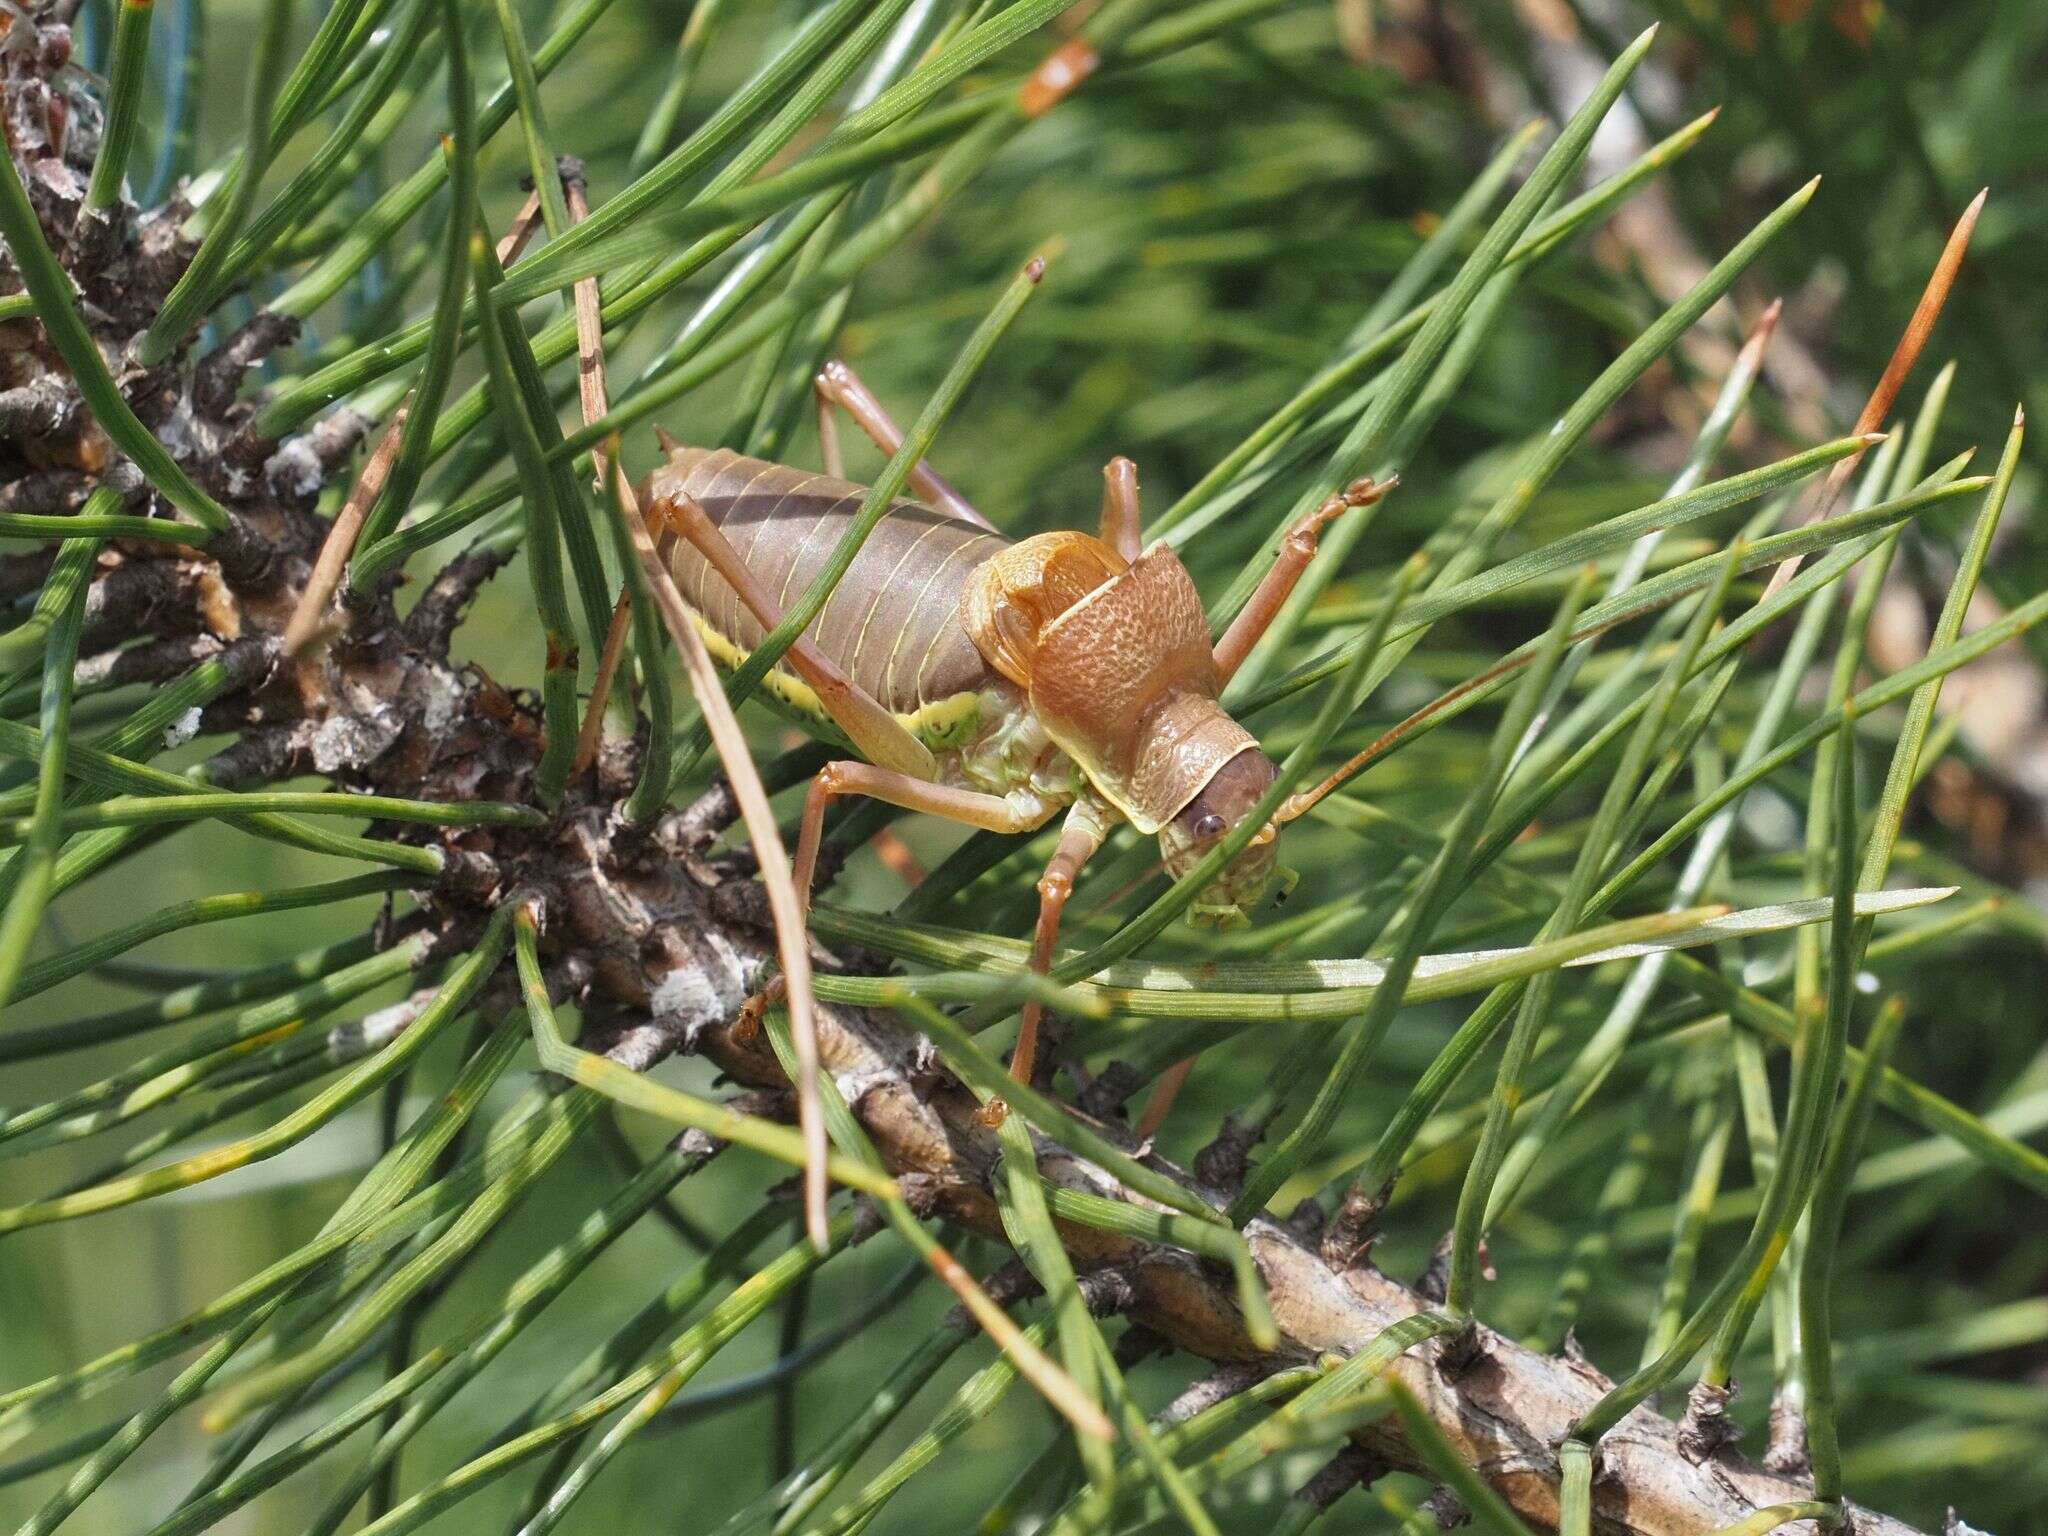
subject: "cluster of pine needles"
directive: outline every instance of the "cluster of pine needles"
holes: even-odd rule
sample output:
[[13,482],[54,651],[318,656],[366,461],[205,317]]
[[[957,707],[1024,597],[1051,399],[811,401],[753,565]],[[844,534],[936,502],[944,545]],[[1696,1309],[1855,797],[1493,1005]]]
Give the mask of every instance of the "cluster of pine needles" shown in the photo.
[[[1870,391],[1791,399],[1774,385],[1780,254],[1827,196],[1793,166],[1745,176],[1769,203],[1682,283],[1658,286],[1612,248],[1615,221],[1686,178],[1723,123],[1656,122],[1642,72],[1700,37],[1576,35],[1601,65],[1560,102],[1531,45],[1502,51],[1557,122],[1529,121],[1474,158],[1476,104],[1340,51],[1347,11],[1297,0],[820,0],[815,4],[346,0],[207,15],[199,0],[8,8],[0,61],[93,150],[76,200],[0,167],[1,326],[69,383],[84,417],[8,392],[0,794],[0,1495],[22,1531],[664,1530],[742,1532],[1434,1529],[1441,1517],[1583,1535],[1647,1493],[1601,1445],[1639,1407],[1683,1414],[1684,1466],[1713,1466],[1743,1429],[1789,1496],[1710,1530],[1943,1517],[2024,1530],[2048,1497],[2041,1388],[2048,1061],[2037,1022],[2041,917],[1927,802],[1938,776],[2025,802],[1942,700],[1950,675],[2016,654],[2048,605],[1994,557],[2026,473],[2026,430],[1943,457],[1955,367],[1923,366],[1985,200],[1947,211],[1889,310]],[[1042,837],[959,836],[862,810],[832,834],[847,869],[810,924],[839,964],[815,962],[790,916],[786,797],[820,755],[742,704],[832,589],[821,583],[735,678],[715,674],[629,487],[660,424],[687,441],[800,460],[818,367],[841,352],[917,413],[834,569],[929,453],[1016,534],[1092,521],[1094,474],[1110,451],[1139,458],[1149,517],[1226,625],[1299,517],[1361,474],[1404,488],[1341,522],[1225,699],[1316,808],[1285,840],[1300,888],[1246,931],[1205,936],[1175,922],[1229,846],[1177,883],[1126,833],[1090,869],[1049,984],[1024,975]],[[538,746],[516,799],[246,781],[231,718],[251,679],[208,650],[138,688],[132,669],[192,628],[106,637],[95,621],[133,550],[162,549],[231,588],[262,561],[250,474],[203,453],[306,452],[321,538],[263,632],[278,676],[347,653],[349,625],[462,569],[497,573],[454,645]],[[616,1000],[565,986],[557,913],[526,887],[463,908],[465,847],[540,838],[589,809],[650,838],[728,784],[791,996],[763,1031],[796,1095],[735,1094],[699,1059],[641,1072],[583,1044],[623,1028]],[[858,1014],[923,1043],[912,1083],[1005,1100],[979,1231],[917,1201],[899,1154],[817,1055],[830,1019]],[[1596,1386],[1529,1469],[1472,1465],[1465,1383],[1491,1350],[1512,1405],[1528,1350],[1580,1361]],[[1414,1283],[1413,1314],[1337,1353],[1299,1327],[1270,1245]],[[1169,1347],[1177,1318],[1089,1263],[1110,1238],[1181,1254],[1232,1309],[1236,1359]],[[134,248],[171,230],[176,274],[129,335],[79,263]],[[1054,1090],[1006,1083],[991,1042],[1034,994],[1061,1016]],[[1195,1061],[1156,1148],[1126,1134],[1124,1100]],[[1926,597],[1925,641],[1904,664],[1873,656],[1884,601]],[[233,139],[210,153],[199,105],[228,82],[247,94]],[[1770,65],[1729,33],[1707,50],[1739,83]],[[40,445],[90,419],[92,450],[57,465]],[[1654,133],[1603,162],[1595,138],[1619,118]],[[238,346],[230,401],[196,388]],[[186,402],[145,422],[139,378]]]

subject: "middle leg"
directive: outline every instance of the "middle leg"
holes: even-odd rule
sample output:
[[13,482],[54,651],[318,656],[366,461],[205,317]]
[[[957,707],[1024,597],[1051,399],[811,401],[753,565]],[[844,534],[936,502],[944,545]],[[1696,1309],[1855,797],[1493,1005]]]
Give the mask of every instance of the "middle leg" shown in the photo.
[[[857,794],[994,832],[1009,833],[1032,830],[1043,824],[1052,812],[1022,812],[1003,797],[948,786],[861,761],[844,759],[826,763],[811,780],[803,807],[793,865],[793,880],[801,915],[807,920],[822,843],[824,817],[833,799]],[[777,975],[743,1003],[736,1025],[744,1036],[757,1027],[762,1013],[782,997],[782,979]]]
[[[821,846],[825,813],[832,799],[856,793],[995,832],[1029,831],[1044,824],[1048,813],[1020,811],[1002,797],[918,780],[864,763],[843,759],[825,765],[813,779],[803,809],[794,863],[794,879],[800,903],[807,916]],[[1111,820],[1091,796],[1085,796],[1071,807],[1055,851],[1037,885],[1040,903],[1030,969],[1040,976],[1048,974],[1062,915],[1079,872],[1106,838]],[[1034,997],[1025,1003],[1011,1063],[1011,1076],[1027,1083],[1031,1080],[1044,1004]],[[773,994],[765,991],[760,1000],[764,1004]]]
[[794,879],[800,904],[807,914],[822,839],[824,815],[832,799],[849,795],[863,795],[908,809],[928,813],[984,830],[1007,833],[1032,830],[1044,824],[1051,811],[1021,811],[1003,797],[940,784],[856,760],[838,760],[826,764],[812,779],[804,804],[794,862]]

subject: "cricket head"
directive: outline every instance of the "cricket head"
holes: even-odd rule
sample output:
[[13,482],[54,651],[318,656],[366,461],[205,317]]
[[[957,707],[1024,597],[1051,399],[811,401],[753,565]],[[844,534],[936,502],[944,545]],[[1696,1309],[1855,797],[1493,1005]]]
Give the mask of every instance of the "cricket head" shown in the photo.
[[[1218,844],[1250,817],[1273,784],[1277,769],[1257,746],[1247,746],[1223,762],[1177,814],[1159,826],[1158,837],[1166,872],[1176,881],[1188,873]],[[1277,885],[1281,898],[1295,885],[1295,873],[1275,865],[1276,824],[1269,820],[1197,895],[1186,916],[1192,925],[1231,928],[1245,926],[1270,887]]]

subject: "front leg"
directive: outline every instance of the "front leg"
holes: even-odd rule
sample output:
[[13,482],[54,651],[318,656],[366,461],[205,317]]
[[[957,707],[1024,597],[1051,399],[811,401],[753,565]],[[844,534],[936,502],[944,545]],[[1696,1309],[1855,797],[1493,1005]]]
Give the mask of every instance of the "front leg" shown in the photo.
[[1369,478],[1356,481],[1303,518],[1285,538],[1266,576],[1215,646],[1214,657],[1220,684],[1226,685],[1276,617],[1316,553],[1319,530],[1348,510],[1374,504],[1400,483],[1397,475],[1378,485]]
[[[1070,808],[1057,845],[1037,885],[1040,902],[1031,963],[1033,973],[1048,976],[1063,911],[1083,865],[1102,846],[1110,827],[1104,808],[1090,794],[1086,794]],[[1045,1004],[1035,997],[1025,1002],[1011,1063],[1011,1076],[1029,1084],[1035,1065],[1038,1034]]]

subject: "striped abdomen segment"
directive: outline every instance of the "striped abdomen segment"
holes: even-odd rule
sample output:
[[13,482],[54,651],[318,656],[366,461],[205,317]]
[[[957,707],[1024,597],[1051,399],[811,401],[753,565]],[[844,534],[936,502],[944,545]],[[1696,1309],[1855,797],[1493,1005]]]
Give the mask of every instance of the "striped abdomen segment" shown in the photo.
[[[887,709],[904,716],[944,699],[981,690],[996,677],[961,626],[958,599],[971,571],[1008,545],[1001,537],[907,499],[896,501],[869,536],[808,633],[820,650]],[[847,482],[718,450],[677,448],[648,484],[651,499],[679,491],[697,501],[784,609],[799,598],[822,571],[863,501],[865,489]],[[680,591],[713,630],[744,652],[757,646],[765,631],[695,548],[678,542],[669,561]]]

